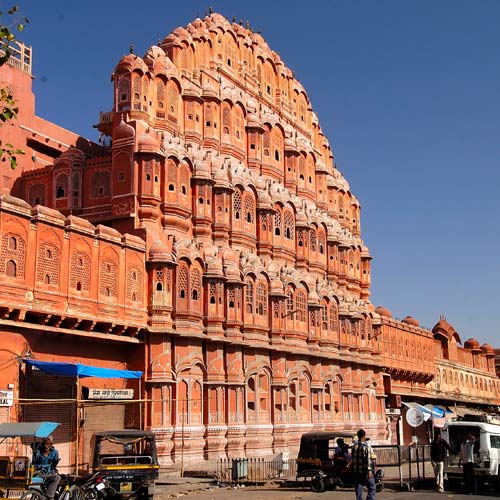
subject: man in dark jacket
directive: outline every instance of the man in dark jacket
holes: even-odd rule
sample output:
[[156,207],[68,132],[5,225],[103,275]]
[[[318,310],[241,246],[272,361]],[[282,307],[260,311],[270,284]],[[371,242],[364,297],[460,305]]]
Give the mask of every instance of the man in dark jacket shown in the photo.
[[439,430],[435,430],[434,438],[431,444],[431,463],[434,470],[435,477],[436,481],[436,487],[438,492],[443,493],[444,491],[444,463],[446,455],[447,449],[449,452],[450,448],[448,443],[443,439]]

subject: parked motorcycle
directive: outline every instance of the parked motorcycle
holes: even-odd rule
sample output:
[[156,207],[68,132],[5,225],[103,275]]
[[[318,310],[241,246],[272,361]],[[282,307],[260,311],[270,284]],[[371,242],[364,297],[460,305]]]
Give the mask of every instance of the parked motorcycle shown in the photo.
[[104,475],[98,471],[91,475],[81,479],[79,483],[81,489],[82,489],[85,500],[101,500],[105,498],[108,494],[110,490],[110,486],[108,481]]

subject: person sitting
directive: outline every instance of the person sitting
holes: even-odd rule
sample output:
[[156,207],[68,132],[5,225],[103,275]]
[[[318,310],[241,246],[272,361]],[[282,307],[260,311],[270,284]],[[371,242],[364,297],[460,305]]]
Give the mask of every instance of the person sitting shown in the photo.
[[337,442],[337,446],[334,451],[334,465],[340,472],[346,469],[351,461],[351,456],[349,450],[349,446],[345,442],[343,438],[338,438],[336,442]]
[[49,437],[42,440],[42,441],[35,451],[33,462],[35,470],[35,475],[43,476],[46,489],[46,495],[49,500],[53,500],[58,486],[61,480],[61,476],[57,473],[57,466],[60,460],[58,452],[52,443],[52,439]]

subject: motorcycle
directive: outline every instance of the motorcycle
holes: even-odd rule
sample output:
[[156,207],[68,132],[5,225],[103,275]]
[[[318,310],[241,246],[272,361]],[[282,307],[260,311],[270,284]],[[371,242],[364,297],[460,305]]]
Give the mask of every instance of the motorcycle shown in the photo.
[[98,471],[93,474],[80,480],[80,486],[83,492],[85,500],[100,500],[104,499],[108,495],[110,488],[109,482],[106,478],[101,472]]

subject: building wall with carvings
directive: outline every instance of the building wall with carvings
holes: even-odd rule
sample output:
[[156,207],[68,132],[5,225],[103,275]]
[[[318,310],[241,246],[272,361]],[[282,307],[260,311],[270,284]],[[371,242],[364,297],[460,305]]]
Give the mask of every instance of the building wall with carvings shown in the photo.
[[[20,172],[13,193],[26,201],[2,198],[0,216],[16,222],[2,225],[4,274],[0,278],[0,291],[8,300],[3,312],[23,329],[37,318],[54,328],[68,328],[74,332],[112,345],[117,360],[124,345],[137,352],[126,360],[145,371],[143,424],[157,432],[162,463],[228,456],[254,456],[296,450],[301,433],[313,430],[357,430],[362,425],[376,442],[396,441],[394,424],[385,413],[395,397],[453,401],[462,378],[481,405],[499,404],[499,387],[489,346],[461,345],[452,327],[441,322],[431,331],[421,328],[413,317],[400,321],[370,303],[370,254],[361,237],[360,204],[335,164],[333,152],[303,87],[260,35],[213,13],[176,30],[142,57],[131,53],[118,62],[113,74],[114,98],[112,111],[101,113],[98,127],[104,138],[101,146],[68,147],[47,166]],[[9,238],[22,238],[32,246],[9,248]],[[46,237],[33,238],[27,227],[41,225]],[[35,256],[21,278],[20,270],[28,255]],[[39,359],[51,359],[50,352],[42,352]],[[79,354],[68,352],[68,360],[77,359]],[[29,147],[24,135],[16,140]]]

